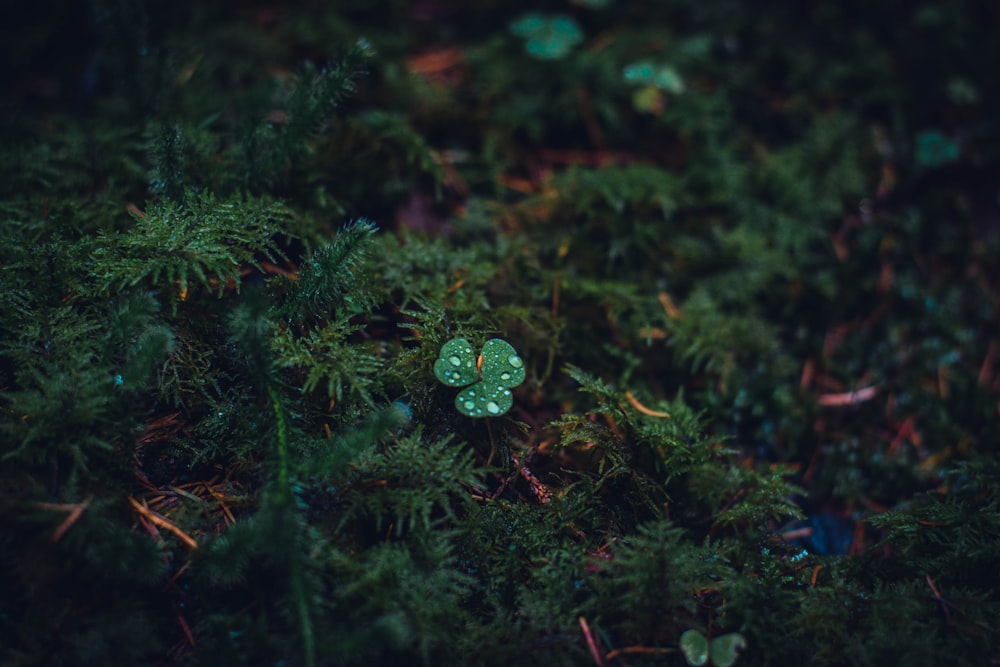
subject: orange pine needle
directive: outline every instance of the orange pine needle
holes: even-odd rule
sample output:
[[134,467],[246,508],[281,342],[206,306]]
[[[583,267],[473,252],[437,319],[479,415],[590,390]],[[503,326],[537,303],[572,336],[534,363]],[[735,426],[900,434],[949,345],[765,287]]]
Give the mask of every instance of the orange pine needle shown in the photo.
[[188,561],[168,580],[168,586],[174,585],[177,581],[186,571],[191,566],[191,561]]
[[606,667],[607,664],[597,645],[596,640],[586,620],[583,616],[579,616],[578,620],[590,651],[598,667]]
[[674,303],[669,295],[665,292],[658,292],[658,298],[667,315],[672,319],[680,319],[682,315],[680,310]]
[[198,548],[197,542],[178,527],[167,519],[146,507],[133,498],[129,496],[128,501],[138,513],[150,521],[151,523],[172,533],[186,545],[193,550]]
[[37,503],[41,509],[61,511],[69,512],[67,516],[56,529],[50,538],[51,543],[57,543],[82,515],[92,500],[92,496],[89,496],[80,503],[69,504]]
[[656,411],[646,407],[639,402],[632,393],[631,391],[626,391],[625,396],[634,408],[635,408],[640,412],[649,416],[661,418],[670,418],[671,414],[664,412]]
[[208,488],[209,492],[218,503],[228,521],[229,524],[236,524],[235,518],[227,504],[225,502],[223,494],[217,492],[209,487]]
[[817,400],[819,405],[828,406],[837,406],[852,405],[870,400],[876,396],[878,387],[870,386],[850,392],[820,395]]
[[177,618],[179,624],[188,641],[192,647],[196,646],[195,640],[192,632],[189,626],[183,616],[178,615]]
[[802,374],[800,380],[800,388],[805,389],[811,385],[815,374],[815,362],[811,359],[807,359],[803,366]]
[[156,526],[146,519],[142,514],[137,517],[139,523],[147,533],[159,543],[163,541]]
[[406,65],[408,71],[415,74],[434,74],[461,64],[465,58],[462,51],[455,47],[451,47],[407,58]]

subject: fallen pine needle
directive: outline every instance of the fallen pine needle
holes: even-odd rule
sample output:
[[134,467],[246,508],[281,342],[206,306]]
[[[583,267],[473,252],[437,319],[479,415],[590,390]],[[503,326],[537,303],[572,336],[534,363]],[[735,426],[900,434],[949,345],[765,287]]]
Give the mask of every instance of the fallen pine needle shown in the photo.
[[578,620],[592,655],[598,667],[606,667],[606,662],[598,647],[592,632],[585,618],[582,615]]
[[818,398],[818,404],[826,406],[839,406],[856,404],[870,400],[877,394],[877,387],[872,386],[848,392],[820,395]]
[[632,393],[631,391],[626,391],[625,395],[629,402],[640,412],[649,416],[664,418],[670,418],[671,414],[664,412],[656,411],[646,407],[639,402]]
[[92,496],[89,496],[80,503],[70,504],[38,503],[39,508],[49,510],[64,511],[69,512],[67,516],[56,529],[50,538],[51,543],[57,543],[82,515],[92,500]]
[[191,549],[198,549],[197,542],[178,527],[167,519],[155,512],[149,509],[131,497],[128,497],[129,502],[138,513],[150,521],[151,523],[172,533]]
[[179,624],[186,638],[192,647],[196,647],[196,643],[192,632],[188,624],[183,616],[178,615],[177,618]]
[[658,299],[668,317],[672,319],[680,319],[682,315],[680,310],[674,303],[670,296],[665,292],[658,292]]

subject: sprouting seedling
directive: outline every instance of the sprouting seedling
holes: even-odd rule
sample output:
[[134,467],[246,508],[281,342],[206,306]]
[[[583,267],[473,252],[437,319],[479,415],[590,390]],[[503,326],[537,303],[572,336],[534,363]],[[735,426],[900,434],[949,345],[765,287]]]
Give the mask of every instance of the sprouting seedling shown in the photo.
[[454,387],[467,387],[456,396],[455,407],[464,415],[476,418],[502,415],[512,407],[513,399],[510,389],[521,384],[525,378],[525,370],[523,361],[514,348],[504,340],[496,338],[486,341],[478,358],[465,338],[455,338],[444,344],[434,365],[435,376],[444,384]]
[[741,651],[746,648],[747,644],[743,635],[739,633],[730,633],[714,638],[711,642],[699,631],[691,629],[681,634],[680,641],[680,647],[688,664],[694,667],[699,667],[706,664],[710,661],[714,667],[731,667],[737,660]]

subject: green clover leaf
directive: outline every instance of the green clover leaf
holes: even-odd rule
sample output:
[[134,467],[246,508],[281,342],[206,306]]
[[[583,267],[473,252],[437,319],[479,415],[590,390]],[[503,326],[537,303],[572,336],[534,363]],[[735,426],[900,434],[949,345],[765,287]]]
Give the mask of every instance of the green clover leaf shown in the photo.
[[521,384],[525,378],[524,363],[510,344],[499,338],[488,340],[484,345],[478,360],[471,346],[464,338],[455,338],[444,344],[434,365],[435,376],[443,383],[451,387],[467,387],[456,396],[455,407],[464,415],[475,418],[502,415],[512,407],[513,399],[510,389]]
[[684,632],[680,638],[680,647],[688,664],[694,667],[699,667],[706,664],[710,659],[713,667],[732,667],[738,659],[740,653],[747,645],[745,638],[739,633],[730,633],[717,637],[710,642],[706,638],[701,632],[692,629]]
[[509,25],[509,30],[515,35],[525,40],[525,50],[533,57],[543,60],[553,60],[562,58],[569,54],[576,45],[583,41],[584,37],[582,30],[574,19],[565,15],[545,15],[531,11]]
[[626,81],[633,84],[650,87],[667,92],[678,94],[684,92],[685,86],[683,79],[675,68],[667,64],[657,65],[647,60],[632,63],[624,67],[623,74]]

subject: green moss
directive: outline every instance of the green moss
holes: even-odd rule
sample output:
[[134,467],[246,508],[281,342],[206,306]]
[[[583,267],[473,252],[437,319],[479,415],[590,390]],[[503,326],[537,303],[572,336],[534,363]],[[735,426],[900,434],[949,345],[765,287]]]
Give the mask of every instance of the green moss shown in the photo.
[[[299,664],[554,665],[607,664],[982,664],[997,659],[997,464],[997,172],[996,11],[953,0],[859,12],[831,1],[766,10],[722,2],[579,2],[538,14],[521,4],[469,8],[455,3],[350,3],[338,8],[179,9],[136,0],[93,4],[89,20],[46,2],[31,30],[0,28],[7,123],[0,132],[0,613],[0,662],[16,664]],[[510,391],[492,419],[469,419],[462,397]],[[497,365],[517,352],[519,373]]]

